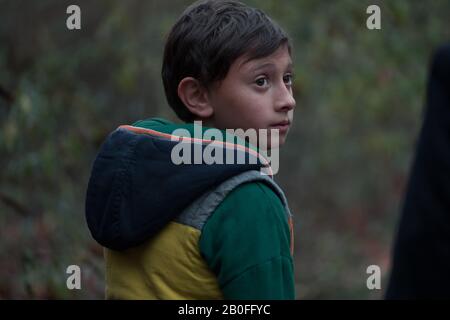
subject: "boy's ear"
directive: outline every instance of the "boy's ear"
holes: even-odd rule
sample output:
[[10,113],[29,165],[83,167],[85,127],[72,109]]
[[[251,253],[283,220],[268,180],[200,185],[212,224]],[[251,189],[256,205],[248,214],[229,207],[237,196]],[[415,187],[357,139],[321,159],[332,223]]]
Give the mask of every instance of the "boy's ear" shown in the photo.
[[189,110],[192,113],[196,115],[201,118],[209,118],[213,113],[213,109],[210,103],[208,95],[207,89],[202,86],[198,80],[192,77],[184,77],[180,82],[178,86],[178,95],[180,99]]

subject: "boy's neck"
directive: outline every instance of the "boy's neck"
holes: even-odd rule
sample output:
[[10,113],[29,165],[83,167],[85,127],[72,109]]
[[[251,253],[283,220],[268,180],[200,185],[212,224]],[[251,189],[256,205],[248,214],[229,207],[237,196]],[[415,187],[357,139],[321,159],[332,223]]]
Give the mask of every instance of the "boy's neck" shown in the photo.
[[194,123],[194,121],[201,121],[202,126],[205,127],[220,129],[221,128],[217,128],[213,120],[211,119],[199,118],[197,118],[193,120],[192,123]]

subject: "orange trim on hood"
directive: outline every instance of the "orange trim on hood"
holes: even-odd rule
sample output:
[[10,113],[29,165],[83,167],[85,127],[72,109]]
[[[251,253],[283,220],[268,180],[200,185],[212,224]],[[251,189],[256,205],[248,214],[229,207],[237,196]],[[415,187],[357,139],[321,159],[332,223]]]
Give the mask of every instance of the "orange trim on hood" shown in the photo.
[[274,176],[270,165],[266,158],[256,151],[247,147],[237,144],[228,142],[212,140],[194,138],[188,137],[178,136],[149,129],[127,125],[120,125],[119,128],[128,130],[136,133],[143,134],[148,134],[161,137],[167,138],[173,141],[180,141],[187,140],[192,142],[207,143],[217,144],[232,148],[236,148],[249,153],[257,157],[262,162],[264,167],[268,167],[269,175],[270,177]]

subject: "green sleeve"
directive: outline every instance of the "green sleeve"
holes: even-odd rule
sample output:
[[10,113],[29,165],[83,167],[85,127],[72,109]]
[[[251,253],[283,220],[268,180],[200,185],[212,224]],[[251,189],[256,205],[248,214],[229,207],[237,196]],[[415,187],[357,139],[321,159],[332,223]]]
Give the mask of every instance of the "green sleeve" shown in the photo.
[[290,233],[284,208],[280,199],[268,186],[261,182],[250,182],[237,187],[225,198],[205,224],[199,241],[200,251],[208,265],[218,278],[218,282],[225,299],[295,299],[294,268],[292,257],[290,253]]

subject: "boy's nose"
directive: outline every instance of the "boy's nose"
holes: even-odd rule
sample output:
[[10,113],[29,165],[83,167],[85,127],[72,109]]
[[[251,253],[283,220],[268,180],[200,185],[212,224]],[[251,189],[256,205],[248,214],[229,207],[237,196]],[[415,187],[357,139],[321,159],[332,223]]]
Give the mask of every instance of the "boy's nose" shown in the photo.
[[292,90],[284,85],[283,85],[279,92],[278,98],[276,102],[276,110],[279,111],[289,111],[296,107],[296,102],[292,94]]

